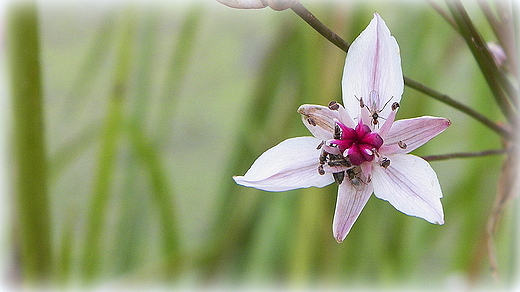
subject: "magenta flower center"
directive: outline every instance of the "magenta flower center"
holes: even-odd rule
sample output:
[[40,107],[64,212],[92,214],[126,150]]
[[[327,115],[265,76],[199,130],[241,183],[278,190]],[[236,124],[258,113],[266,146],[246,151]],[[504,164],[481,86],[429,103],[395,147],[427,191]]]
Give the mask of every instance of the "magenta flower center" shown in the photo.
[[360,120],[355,129],[350,128],[339,122],[336,123],[340,127],[341,131],[339,139],[335,139],[328,141],[332,144],[336,145],[344,156],[348,156],[348,157],[353,165],[359,165],[366,161],[371,162],[374,158],[376,152],[383,144],[383,140],[378,133],[372,133],[369,127]]

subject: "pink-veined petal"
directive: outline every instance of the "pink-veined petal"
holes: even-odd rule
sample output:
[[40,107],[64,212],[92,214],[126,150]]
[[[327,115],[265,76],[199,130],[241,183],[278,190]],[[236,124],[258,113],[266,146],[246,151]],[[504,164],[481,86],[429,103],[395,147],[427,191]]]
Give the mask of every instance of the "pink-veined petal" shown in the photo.
[[404,87],[399,48],[395,38],[391,35],[389,30],[382,18],[376,13],[367,28],[354,40],[347,53],[342,81],[343,103],[348,112],[351,117],[360,117],[360,103],[358,99],[363,98],[365,105],[369,106],[371,111],[381,111],[378,115],[386,119],[391,111],[391,103],[400,101]]
[[257,9],[266,7],[268,5],[267,0],[217,0],[217,2],[218,2],[225,5],[229,7],[241,9]]
[[335,121],[340,121],[347,126],[351,126],[353,122],[348,115],[344,108],[339,104],[337,104],[339,110],[332,110],[325,106],[304,104],[298,108],[298,113],[302,114],[302,120],[305,125],[314,136],[322,140],[332,139],[333,137],[335,125]]
[[382,167],[373,167],[372,172],[372,182],[375,196],[389,202],[398,210],[408,215],[422,218],[432,223],[440,224],[444,224],[442,205],[440,199],[442,195],[441,189],[436,175],[429,163],[419,157],[408,154],[397,154],[388,156],[390,160],[390,164],[386,169]]
[[340,243],[344,240],[370,197],[372,190],[371,184],[363,184],[362,181],[358,187],[356,187],[346,178],[339,187],[333,223],[333,234],[337,242]]
[[244,176],[237,176],[233,177],[236,183],[245,186],[268,191],[285,191],[300,188],[313,187],[323,187],[333,182],[333,176],[329,173],[322,175],[318,174],[319,156],[322,151],[315,148],[322,142],[318,139],[313,137],[297,137],[286,140],[271,148],[258,157],[251,167]]
[[394,111],[391,111],[382,125],[378,130],[376,127],[375,131],[384,139],[386,137],[394,122],[397,110],[392,110]]
[[400,120],[394,122],[386,137],[384,139],[384,146],[380,148],[380,152],[385,154],[402,153],[408,153],[418,148],[442,132],[452,124],[449,119],[438,117],[424,116],[415,118]]

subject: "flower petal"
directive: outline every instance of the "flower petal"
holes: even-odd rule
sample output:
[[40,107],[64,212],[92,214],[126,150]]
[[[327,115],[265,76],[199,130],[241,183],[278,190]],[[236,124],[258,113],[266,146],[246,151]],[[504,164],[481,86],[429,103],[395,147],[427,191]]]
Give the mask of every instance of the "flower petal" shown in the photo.
[[371,111],[380,111],[379,116],[385,118],[389,115],[392,110],[390,105],[394,102],[399,102],[403,92],[404,86],[399,49],[398,45],[385,23],[379,15],[375,13],[373,18],[367,27],[353,42],[348,51],[345,64],[342,83],[343,97],[343,103],[348,112],[351,117],[359,117],[361,108],[359,99],[363,98],[364,104],[368,106]]
[[267,0],[217,0],[217,2],[218,2],[225,5],[229,7],[241,9],[257,9],[266,7],[268,5]]
[[329,173],[324,175],[320,175],[317,170],[321,150],[315,149],[322,141],[313,137],[299,137],[286,140],[271,148],[262,154],[253,164],[244,176],[237,176],[233,177],[237,184],[268,191],[285,191],[300,188],[313,187],[322,187],[334,182],[333,176]]
[[361,184],[360,186],[356,187],[346,178],[339,187],[333,223],[333,234],[337,242],[341,243],[345,238],[367,202],[372,192],[372,188],[371,184]]
[[418,148],[445,130],[451,123],[449,119],[438,117],[424,116],[415,118],[400,120],[394,122],[386,137],[384,139],[384,145],[380,150],[381,153],[389,154],[396,153],[408,153]]
[[342,121],[348,127],[349,125],[351,128],[353,123],[342,105],[336,104],[338,108],[337,110],[332,110],[327,107],[318,105],[310,105],[306,104],[299,107],[298,111],[302,116],[302,120],[305,125],[314,136],[322,140],[332,139],[334,135],[335,121]]
[[432,223],[440,224],[444,224],[443,211],[440,199],[442,195],[441,189],[435,172],[427,162],[421,158],[413,155],[405,154],[395,154],[388,157],[390,164],[386,169],[382,167],[373,167],[372,172],[372,182],[374,189],[374,193],[378,198],[389,201],[396,209],[408,215],[422,218]]

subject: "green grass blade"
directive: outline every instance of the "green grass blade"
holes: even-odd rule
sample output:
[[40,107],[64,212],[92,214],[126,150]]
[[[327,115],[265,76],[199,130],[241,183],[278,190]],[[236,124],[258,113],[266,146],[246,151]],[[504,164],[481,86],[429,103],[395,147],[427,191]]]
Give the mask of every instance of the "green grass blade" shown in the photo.
[[36,3],[32,2],[14,3],[8,13],[8,50],[10,61],[10,66],[14,127],[14,161],[16,172],[15,178],[16,202],[16,233],[18,238],[16,243],[19,247],[21,266],[21,276],[23,282],[36,283],[46,279],[50,275],[52,258],[50,237],[51,231],[49,209],[49,200],[47,190],[47,166],[44,128],[42,82],[39,54],[40,54],[38,16]]
[[109,102],[105,125],[101,139],[101,145],[91,201],[87,222],[87,227],[81,262],[83,276],[88,281],[95,279],[100,269],[102,240],[102,234],[107,208],[107,204],[110,193],[110,188],[114,173],[117,149],[117,144],[124,118],[123,113],[123,108],[126,96],[125,88],[127,88],[127,82],[129,71],[130,52],[134,26],[133,25],[134,19],[130,9],[123,12],[123,20],[122,27],[123,31],[117,51],[118,57],[115,65],[116,69],[112,95]]

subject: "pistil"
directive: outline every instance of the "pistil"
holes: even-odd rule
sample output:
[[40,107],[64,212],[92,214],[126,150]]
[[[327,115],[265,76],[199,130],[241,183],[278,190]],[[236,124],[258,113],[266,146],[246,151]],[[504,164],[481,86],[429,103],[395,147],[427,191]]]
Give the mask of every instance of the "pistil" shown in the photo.
[[359,165],[366,161],[371,162],[374,158],[375,153],[383,144],[383,140],[379,134],[371,131],[369,127],[361,122],[361,118],[354,129],[348,127],[338,121],[335,122],[339,127],[341,131],[339,139],[335,139],[329,140],[327,144],[337,146],[344,157],[348,157],[350,161],[353,165]]

